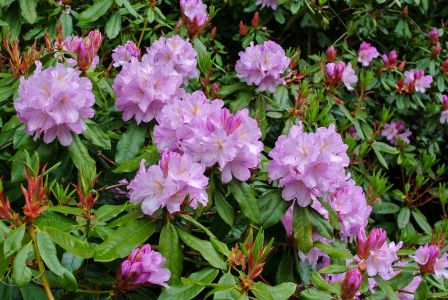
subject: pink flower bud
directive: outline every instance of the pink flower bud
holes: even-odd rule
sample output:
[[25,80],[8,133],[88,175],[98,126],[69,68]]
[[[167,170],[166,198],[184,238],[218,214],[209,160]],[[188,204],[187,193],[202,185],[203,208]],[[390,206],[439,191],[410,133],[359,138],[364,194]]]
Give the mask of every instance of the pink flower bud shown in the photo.
[[358,256],[362,259],[366,259],[370,256],[370,251],[373,251],[381,247],[385,243],[386,237],[386,232],[380,228],[376,228],[371,231],[367,238],[363,229],[359,231],[357,238],[357,242],[358,246],[357,252]]
[[358,291],[364,279],[364,277],[359,269],[352,269],[348,271],[347,271],[344,279],[341,286],[341,296],[343,300],[353,299]]
[[420,246],[417,250],[415,256],[413,256],[415,262],[419,265],[421,272],[425,273],[429,273],[433,274],[435,270],[435,267],[436,263],[440,250],[436,245],[423,245],[425,246]]
[[442,64],[441,69],[444,74],[448,74],[448,59],[446,59]]
[[434,47],[432,52],[432,56],[435,57],[439,56],[440,53],[442,49],[440,44],[438,42]]
[[241,36],[245,36],[246,35],[248,30],[246,25],[242,22],[244,21],[240,21],[239,26],[239,32]]
[[429,33],[429,40],[432,45],[436,45],[438,43],[439,37],[439,32],[437,28],[433,28]]
[[337,54],[337,50],[332,46],[328,48],[327,47],[326,53],[326,57],[328,62],[334,62],[336,58]]

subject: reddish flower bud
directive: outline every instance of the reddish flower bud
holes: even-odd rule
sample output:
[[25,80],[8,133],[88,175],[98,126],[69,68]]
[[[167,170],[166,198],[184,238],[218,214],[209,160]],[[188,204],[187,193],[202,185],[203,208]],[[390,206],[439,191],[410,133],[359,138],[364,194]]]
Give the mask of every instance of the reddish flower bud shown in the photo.
[[247,26],[242,22],[244,21],[240,21],[239,26],[239,32],[241,36],[245,36],[246,35],[248,31]]
[[440,44],[438,42],[437,45],[435,45],[433,49],[432,54],[433,57],[437,57],[440,53],[442,49]]
[[251,21],[251,23],[253,27],[257,27],[259,24],[259,12],[257,12],[259,11],[255,12],[253,17]]
[[217,27],[215,27],[217,26],[213,27],[210,34],[210,38],[213,39],[216,37],[217,33]]
[[357,253],[360,259],[367,259],[369,256],[371,251],[377,250],[379,248],[385,243],[386,237],[386,232],[380,228],[376,228],[371,231],[367,238],[363,229],[360,230],[357,237],[357,242],[358,246]]
[[442,63],[441,68],[441,69],[444,74],[448,74],[448,59],[447,59]]
[[328,48],[327,47],[326,53],[326,57],[328,62],[334,62],[336,58],[337,54],[337,50],[332,46]]
[[359,269],[352,269],[348,271],[347,271],[344,279],[341,286],[341,298],[344,300],[350,300],[354,298],[360,287],[364,279],[364,277],[360,271]]
[[408,17],[409,9],[407,5],[403,7],[402,12],[402,16],[403,18],[407,18]]
[[433,28],[429,33],[429,40],[432,45],[436,45],[438,43],[439,37],[439,32],[437,28]]
[[25,199],[25,204],[23,208],[23,212],[25,216],[24,220],[29,221],[31,224],[47,207],[47,190],[44,183],[45,166],[42,170],[41,174],[35,173],[31,178],[28,168],[25,169],[26,175],[27,184],[27,188],[21,186],[22,192]]
[[18,223],[19,217],[19,215],[11,208],[9,199],[6,196],[6,200],[4,199],[3,192],[4,191],[0,190],[0,218],[6,220],[10,221],[14,223]]

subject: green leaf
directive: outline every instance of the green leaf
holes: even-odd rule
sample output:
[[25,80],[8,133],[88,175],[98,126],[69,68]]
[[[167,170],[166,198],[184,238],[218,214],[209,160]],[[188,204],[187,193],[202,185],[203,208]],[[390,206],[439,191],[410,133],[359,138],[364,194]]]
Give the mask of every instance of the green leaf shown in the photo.
[[360,139],[364,140],[365,139],[364,134],[359,123],[358,119],[354,118],[353,117],[349,111],[341,104],[338,104],[339,109],[343,112],[343,113],[350,121],[355,127],[357,133],[360,138]]
[[47,211],[52,211],[61,213],[65,215],[73,215],[78,216],[82,214],[83,214],[83,210],[78,207],[64,206],[55,206],[47,208]]
[[62,255],[61,263],[68,271],[73,272],[74,272],[80,268],[84,260],[83,258],[77,255],[73,254],[69,252],[64,252],[63,257]]
[[82,134],[89,142],[103,149],[110,150],[111,148],[111,143],[109,138],[107,134],[102,130],[100,126],[92,121],[88,121],[87,124],[87,129]]
[[168,283],[169,285],[178,284],[180,283],[180,277],[182,273],[183,267],[183,256],[181,250],[178,234],[175,227],[170,222],[162,228],[159,239],[159,252],[165,257],[166,261],[164,267],[169,269],[171,273],[170,281],[169,279]]
[[[182,285],[182,284],[170,286],[170,289],[164,289],[157,300],[170,300],[174,299],[179,300],[188,300],[193,299],[200,294],[204,287],[190,283]],[[193,280],[203,282],[201,283],[209,284],[215,279],[219,272],[217,269],[211,268],[205,268],[197,272],[191,274],[188,278]]]
[[401,229],[405,227],[409,222],[410,216],[410,209],[407,207],[402,207],[398,215],[397,220],[398,227]]
[[330,293],[318,290],[319,289],[312,288],[311,289],[307,289],[301,292],[300,295],[300,299],[307,300],[329,300],[333,299],[332,295]]
[[121,205],[104,205],[100,207],[100,208],[96,210],[95,214],[98,219],[98,221],[105,222],[109,221],[110,220],[118,215],[124,211],[128,206],[127,204],[123,204]]
[[335,287],[330,284],[318,273],[314,273],[311,277],[311,281],[315,287],[316,287],[321,290],[336,294],[339,292]]
[[17,228],[9,234],[4,243],[4,247],[3,252],[6,257],[10,256],[21,248],[22,242],[25,232],[25,225],[21,225],[21,226]]
[[63,35],[64,37],[72,35],[73,29],[73,22],[71,14],[63,13],[60,15],[60,22],[62,23]]
[[384,293],[387,296],[388,300],[399,300],[391,286],[379,276],[378,275],[374,277],[374,278],[376,282],[380,288]]
[[310,218],[315,230],[321,235],[327,238],[332,239],[333,237],[333,229],[329,222],[318,213],[314,210],[310,210]]
[[45,210],[35,221],[35,225],[40,228],[45,228],[43,227],[48,226],[56,228],[62,231],[69,232],[76,226],[77,226],[77,223],[73,220],[72,219],[55,212],[49,210]]
[[37,0],[19,0],[20,9],[22,17],[30,24],[32,24],[36,21],[37,17],[36,8],[37,4]]
[[94,258],[96,261],[107,262],[127,256],[135,248],[146,241],[156,230],[156,225],[154,220],[142,219],[133,219],[120,227],[115,233],[111,235],[101,244],[97,245]]
[[62,277],[65,269],[61,264],[57,256],[56,248],[54,244],[47,233],[39,230],[36,235],[36,239],[39,251],[42,258],[48,268],[55,274]]
[[373,213],[380,214],[392,214],[397,213],[400,209],[401,208],[397,205],[393,203],[387,202],[382,202],[373,206]]
[[353,257],[349,250],[345,249],[340,249],[335,247],[330,244],[319,242],[317,242],[313,245],[318,248],[330,256],[330,258],[337,259],[352,259]]
[[118,36],[119,33],[121,28],[121,16],[119,12],[115,12],[117,13],[113,14],[106,24],[105,28],[105,32],[107,36],[109,39],[113,39]]
[[411,213],[413,217],[416,222],[425,233],[430,234],[432,233],[432,228],[430,224],[428,222],[426,218],[418,209],[415,209],[411,211]]
[[207,260],[213,267],[221,269],[226,269],[227,266],[222,257],[215,249],[211,243],[207,241],[202,240],[192,235],[186,231],[178,227],[177,226],[177,231],[180,239],[188,246],[193,249],[199,252],[205,260]]
[[32,273],[30,269],[26,266],[26,262],[29,254],[32,250],[31,242],[23,246],[18,253],[15,258],[13,263],[13,267],[12,278],[14,282],[19,288],[23,287],[29,283],[32,277]]
[[249,184],[235,180],[232,180],[230,184],[230,190],[235,199],[238,203],[244,215],[252,222],[258,224],[260,219],[260,213],[257,200],[255,196],[255,192]]
[[291,203],[283,200],[279,191],[275,190],[264,192],[259,199],[260,215],[260,224],[263,228],[267,228],[272,226],[278,223],[284,215],[288,209]]
[[145,125],[137,126],[133,121],[129,126],[125,133],[123,133],[117,145],[117,151],[115,155],[115,160],[118,164],[123,161],[129,160],[133,158],[138,154],[140,149],[143,145],[145,140],[146,132],[147,127]]
[[46,227],[42,228],[47,232],[50,238],[53,242],[57,244],[65,250],[69,252],[77,255],[84,258],[90,258],[94,256],[94,248],[88,243],[75,237],[70,234],[53,227]]
[[233,226],[234,218],[234,210],[232,206],[227,201],[222,194],[222,193],[217,190],[215,190],[214,195],[214,200],[218,214],[222,218],[224,222],[230,226]]
[[118,164],[117,168],[113,170],[114,173],[129,172],[133,172],[138,169],[143,159],[147,162],[144,163],[147,165],[151,165],[158,161],[160,159],[160,155],[157,150],[155,145],[151,145],[151,146],[144,147],[143,150],[140,155],[136,157],[126,161],[122,161],[122,162]]
[[242,293],[235,289],[239,286],[237,284],[237,280],[229,271],[228,273],[224,273],[221,277],[218,282],[218,284],[227,286],[226,288],[220,287],[222,288],[219,287],[214,290],[213,290],[208,294],[214,294],[213,300],[220,300],[237,299],[241,300],[247,298],[248,300],[247,295],[240,294]]
[[276,283],[293,282],[294,280],[294,263],[292,255],[288,252],[284,251],[286,252],[283,252],[282,257],[278,266],[276,273],[275,281]]
[[23,300],[46,300],[48,299],[45,292],[43,288],[38,286],[35,284],[31,283],[20,289],[21,294],[23,298]]
[[92,179],[96,176],[96,162],[90,156],[88,150],[78,135],[73,135],[73,139],[72,143],[68,147],[68,151],[71,158],[76,168],[80,171],[82,175]]
[[414,294],[414,300],[423,300],[428,299],[431,293],[426,282],[426,280],[422,280],[420,284]]
[[319,273],[324,274],[340,274],[345,272],[349,269],[348,268],[347,266],[329,265],[319,270]]
[[293,218],[293,233],[295,241],[302,252],[306,254],[313,246],[312,232],[313,228],[308,208],[306,206],[305,208],[295,204]]
[[283,283],[276,286],[270,286],[262,282],[257,282],[251,290],[254,295],[259,299],[268,300],[287,300],[295,293],[297,285],[291,282]]
[[113,2],[113,0],[98,0],[100,1],[95,1],[93,5],[90,6],[80,14],[79,19],[80,23],[87,23],[95,21],[105,14],[109,9],[111,6]]

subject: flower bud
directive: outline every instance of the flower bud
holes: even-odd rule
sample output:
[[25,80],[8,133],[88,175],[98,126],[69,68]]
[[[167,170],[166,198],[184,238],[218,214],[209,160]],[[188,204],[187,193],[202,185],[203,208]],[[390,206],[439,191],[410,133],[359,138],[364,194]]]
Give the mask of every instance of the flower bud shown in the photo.
[[442,98],[442,110],[444,111],[448,110],[448,97],[447,95],[443,95]]
[[327,47],[326,53],[326,57],[328,62],[334,62],[336,58],[337,54],[337,50],[332,46],[328,48]]
[[367,238],[363,229],[360,230],[357,237],[357,241],[358,247],[357,252],[358,256],[362,259],[366,259],[370,256],[370,251],[373,251],[381,247],[385,243],[386,237],[386,232],[380,228],[376,228],[371,231]]
[[433,28],[429,33],[429,41],[432,45],[436,45],[438,43],[439,37],[439,32],[437,28]]
[[341,298],[344,300],[350,300],[354,298],[360,287],[364,279],[364,277],[360,271],[360,270],[356,269],[352,269],[348,271],[347,271],[344,279],[341,286]]
[[436,44],[438,45],[435,45],[433,49],[432,54],[433,57],[437,57],[440,53],[442,48],[441,47],[439,43]]
[[216,37],[217,31],[217,27],[215,27],[217,26],[213,27],[210,33],[210,38],[213,39]]
[[444,74],[448,74],[448,59],[446,59],[442,64],[441,69]]
[[407,18],[408,16],[409,11],[409,7],[407,5],[403,7],[402,12],[402,16],[403,18]]
[[242,22],[244,21],[240,21],[239,26],[239,32],[241,36],[245,36],[246,35],[248,31],[247,26]]
[[257,12],[259,11],[255,12],[253,17],[251,21],[251,23],[253,27],[257,27],[259,24],[259,12]]

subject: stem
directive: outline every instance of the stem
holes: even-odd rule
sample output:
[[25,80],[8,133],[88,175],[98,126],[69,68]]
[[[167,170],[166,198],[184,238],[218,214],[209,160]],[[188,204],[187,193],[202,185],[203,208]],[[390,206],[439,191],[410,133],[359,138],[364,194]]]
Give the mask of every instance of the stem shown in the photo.
[[140,47],[143,37],[144,34],[146,30],[148,21],[147,17],[145,17],[145,19],[141,34],[140,35],[137,45],[137,47]]
[[45,267],[41,258],[38,247],[35,237],[35,228],[33,224],[32,224],[28,226],[28,231],[33,244],[33,247],[35,256],[38,266],[39,271],[41,275],[42,280],[42,284],[46,293],[48,300],[54,300],[50,287],[45,274]]
[[89,290],[79,289],[75,292],[79,293],[92,294],[112,294],[113,290]]

